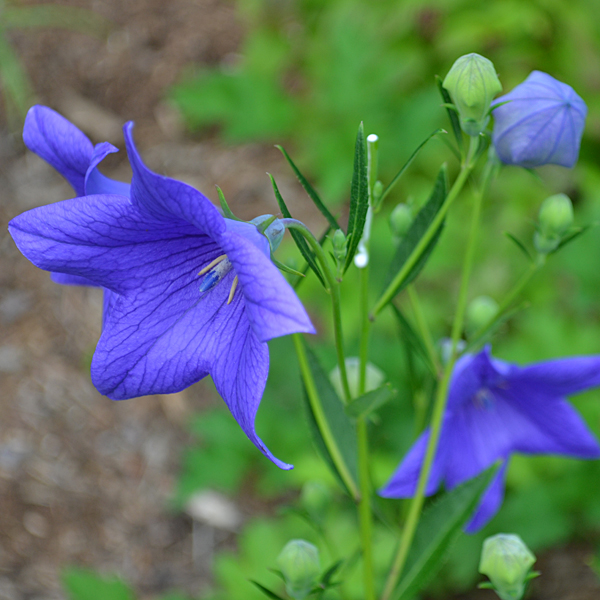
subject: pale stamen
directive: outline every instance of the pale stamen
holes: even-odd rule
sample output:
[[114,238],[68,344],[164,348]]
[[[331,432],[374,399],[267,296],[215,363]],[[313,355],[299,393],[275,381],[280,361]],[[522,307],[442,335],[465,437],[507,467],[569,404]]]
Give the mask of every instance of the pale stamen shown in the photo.
[[230,290],[228,299],[227,304],[229,304],[232,302],[238,283],[238,276],[236,275],[232,283],[231,289]]
[[205,267],[198,273],[199,276],[204,274],[211,270],[211,269],[222,261],[228,257],[225,254],[220,256],[215,259]]

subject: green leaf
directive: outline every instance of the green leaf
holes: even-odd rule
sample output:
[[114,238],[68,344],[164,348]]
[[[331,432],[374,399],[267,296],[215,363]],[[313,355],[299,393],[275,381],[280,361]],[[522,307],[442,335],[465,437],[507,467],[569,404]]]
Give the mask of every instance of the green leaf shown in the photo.
[[431,579],[441,567],[450,547],[460,534],[463,526],[467,523],[496,472],[498,467],[494,465],[475,478],[468,481],[442,496],[439,500],[433,502],[424,513],[419,523],[411,550],[408,556],[404,575],[394,596],[398,600],[411,600]]
[[390,184],[386,187],[377,203],[373,208],[376,212],[383,201],[404,173],[412,163],[424,146],[435,136],[442,133],[447,133],[442,129],[438,129],[428,136],[416,149],[392,180]]
[[134,593],[127,584],[115,577],[101,577],[92,571],[71,566],[64,569],[61,574],[61,580],[64,587],[70,600],[118,600],[134,600]]
[[[6,99],[7,109],[13,113],[8,116],[18,115],[18,118],[10,119],[16,121],[23,120],[26,114],[28,109],[33,102],[33,91],[28,77],[20,62],[18,57],[5,37],[4,33],[0,28],[0,86]],[[16,122],[11,124],[16,126]]]
[[[297,231],[290,229],[290,233],[296,244],[300,252],[323,286],[327,288],[323,276],[317,263],[316,258],[302,234]],[[272,184],[276,199],[283,216],[286,218],[292,218],[292,216],[280,193],[274,178],[271,174],[268,174]]]
[[317,193],[312,186],[299,170],[286,151],[282,146],[276,145],[275,147],[280,150],[288,162],[295,174],[298,180],[315,205],[327,220],[331,228],[335,230],[340,229],[338,222],[324,204]]
[[523,252],[530,262],[533,262],[533,259],[531,255],[524,244],[515,236],[509,232],[504,231],[504,235],[508,238]]
[[[386,290],[415,248],[440,209],[446,197],[446,169],[444,164],[440,170],[432,192],[427,202],[418,213],[407,234],[396,250],[389,269],[384,288]],[[421,255],[407,276],[394,292],[394,296],[412,282],[423,268],[440,237],[443,227],[442,223]]]
[[10,7],[3,10],[0,21],[5,29],[51,27],[65,29],[96,36],[105,36],[113,26],[110,22],[94,12],[81,8],[47,4],[41,4],[28,6]]
[[253,584],[268,597],[272,599],[273,600],[284,600],[282,597],[276,594],[270,590],[254,580],[249,581]]
[[396,305],[391,304],[392,309],[400,327],[402,335],[402,339],[409,343],[411,347],[424,361],[432,374],[436,375],[436,369],[431,360],[421,336],[416,333],[412,326],[404,316],[404,315]]
[[350,401],[345,407],[346,413],[349,417],[356,419],[367,416],[372,412],[382,406],[390,400],[396,395],[396,390],[392,389],[390,383],[366,393],[359,397]]
[[272,262],[277,266],[277,268],[284,272],[295,276],[303,279],[306,275],[302,272],[292,268],[271,257]]
[[321,578],[320,582],[322,586],[326,588],[333,584],[329,583],[338,570],[339,570],[343,563],[343,559],[341,559],[336,562],[325,572]]
[[576,228],[563,237],[555,251],[555,252],[562,248],[569,243],[584,233],[593,226],[591,225],[587,225],[585,226]]
[[[305,388],[305,397],[310,417],[309,422],[314,441],[320,453],[352,497],[356,497],[358,492],[358,476],[357,437],[355,424],[347,415],[343,404],[334,389],[326,373],[320,364],[315,354],[301,341],[304,347],[307,362],[322,409],[322,421],[320,425],[308,395],[309,391]],[[321,433],[321,426],[327,430],[325,434]],[[332,452],[336,452],[337,460],[332,456]],[[328,436],[328,441],[324,440],[324,435]]]
[[[462,153],[463,145],[463,135],[458,115],[455,109],[446,108],[450,120],[452,129],[458,145]],[[443,82],[442,78],[436,75],[435,77],[436,83],[445,105],[453,105],[452,100],[447,90],[443,86]]]
[[363,123],[361,122],[358,130],[355,147],[354,167],[351,188],[351,196],[349,217],[347,233],[347,252],[344,270],[345,272],[351,264],[358,247],[363,231],[365,223],[369,204],[368,193],[367,158],[366,142]]
[[238,221],[242,220],[238,218],[232,212],[220,187],[216,186],[219,198],[219,202],[225,218]]

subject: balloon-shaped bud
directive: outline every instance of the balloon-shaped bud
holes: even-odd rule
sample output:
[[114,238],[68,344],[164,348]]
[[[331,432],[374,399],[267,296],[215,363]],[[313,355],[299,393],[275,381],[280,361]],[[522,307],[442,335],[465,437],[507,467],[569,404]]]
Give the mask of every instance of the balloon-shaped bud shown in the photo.
[[332,240],[333,251],[334,255],[339,262],[341,262],[345,259],[347,251],[346,242],[346,238],[344,233],[341,229],[337,229],[334,234]]
[[[352,397],[356,397],[358,394],[360,374],[360,361],[358,357],[348,357],[345,361],[348,383]],[[376,366],[368,361],[366,368],[366,373],[365,392],[373,391],[383,385],[386,379],[384,373]],[[336,366],[329,375],[330,380],[335,390],[341,399],[344,395],[339,365]]]
[[288,542],[279,555],[277,559],[277,564],[284,578],[288,595],[297,600],[302,600],[309,595],[318,579],[321,569],[318,549],[307,541],[296,539]]
[[461,126],[464,132],[471,136],[476,136],[484,130],[489,120],[489,112],[493,98],[503,89],[501,85],[492,62],[484,57],[475,53],[471,53],[463,56],[456,60],[443,82],[443,86],[448,92],[459,114]]
[[539,212],[538,221],[538,226],[534,236],[534,244],[538,252],[546,254],[556,250],[564,235],[573,223],[574,216],[572,203],[569,197],[564,194],[557,194],[547,198],[543,202]]
[[484,295],[474,298],[467,307],[466,321],[468,330],[475,331],[483,327],[493,319],[497,313],[498,309],[498,304],[493,298]]
[[484,541],[479,568],[479,572],[489,577],[495,591],[502,600],[521,600],[525,589],[525,583],[531,578],[530,569],[536,561],[535,557],[519,536],[512,534],[498,534],[488,538]]
[[394,236],[395,237],[401,239],[408,233],[413,221],[413,216],[411,208],[408,204],[400,203],[395,207],[390,215],[390,227]]

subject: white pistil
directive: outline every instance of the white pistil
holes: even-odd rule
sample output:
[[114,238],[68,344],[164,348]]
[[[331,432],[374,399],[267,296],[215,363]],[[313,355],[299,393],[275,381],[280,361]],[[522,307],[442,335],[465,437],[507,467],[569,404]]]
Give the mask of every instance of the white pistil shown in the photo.
[[230,304],[232,301],[237,287],[238,281],[238,276],[236,275],[232,283],[228,299],[227,304]]
[[225,254],[220,256],[215,259],[205,267],[198,273],[199,276],[204,274],[211,270],[211,269],[222,261],[228,257]]

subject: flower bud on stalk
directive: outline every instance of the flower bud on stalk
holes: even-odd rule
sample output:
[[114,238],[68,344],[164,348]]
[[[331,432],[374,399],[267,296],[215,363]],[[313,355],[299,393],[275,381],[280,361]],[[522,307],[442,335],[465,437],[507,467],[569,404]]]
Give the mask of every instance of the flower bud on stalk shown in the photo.
[[546,254],[554,251],[559,245],[564,235],[571,226],[574,220],[572,201],[564,194],[557,194],[546,198],[542,204],[538,218],[538,227],[534,237],[534,243],[536,250],[542,254]]
[[395,238],[400,240],[406,236],[413,222],[413,216],[412,211],[409,205],[404,203],[399,203],[393,210],[390,216],[390,227]]
[[482,295],[473,299],[468,306],[466,315],[467,329],[475,331],[483,327],[493,319],[498,310],[498,304],[492,297]]
[[488,576],[495,591],[502,600],[521,600],[525,590],[525,583],[535,575],[529,572],[536,560],[534,556],[518,535],[511,534],[498,534],[488,538],[484,541],[479,568],[480,573]]
[[277,561],[278,566],[282,573],[286,584],[286,590],[289,596],[297,600],[302,600],[309,595],[317,580],[320,573],[320,562],[318,549],[313,545],[303,540],[291,540],[286,545],[278,556]]
[[342,263],[346,257],[347,251],[346,242],[346,238],[344,233],[341,229],[337,229],[334,234],[332,240],[333,252],[335,257],[338,262]]
[[476,136],[484,130],[489,120],[489,112],[493,98],[503,89],[501,85],[492,62],[476,53],[472,53],[463,56],[456,60],[443,82],[443,86],[448,92],[459,114],[461,127],[465,133],[471,136]]

